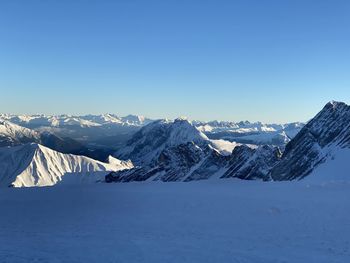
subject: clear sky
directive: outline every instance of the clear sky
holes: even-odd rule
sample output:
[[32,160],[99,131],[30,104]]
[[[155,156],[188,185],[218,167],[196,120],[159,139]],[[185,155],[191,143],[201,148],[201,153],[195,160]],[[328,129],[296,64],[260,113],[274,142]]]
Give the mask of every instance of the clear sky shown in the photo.
[[307,121],[329,100],[338,100],[350,103],[350,1],[330,0],[288,0],[197,1],[185,0],[135,1],[131,0],[109,1],[67,1],[1,0],[0,8],[0,112],[13,113],[78,114],[93,113],[140,114],[155,118],[185,116],[195,119],[245,120],[271,122]]

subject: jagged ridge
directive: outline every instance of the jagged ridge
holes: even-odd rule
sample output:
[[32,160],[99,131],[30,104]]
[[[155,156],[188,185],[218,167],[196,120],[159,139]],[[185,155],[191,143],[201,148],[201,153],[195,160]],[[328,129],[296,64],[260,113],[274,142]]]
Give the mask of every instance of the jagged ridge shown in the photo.
[[287,145],[280,162],[270,171],[270,175],[273,180],[288,180],[301,179],[308,175],[318,166],[326,161],[335,153],[337,148],[350,148],[350,106],[342,102],[337,102],[333,101],[326,104],[324,108],[310,121],[305,126]]
[[[132,163],[121,161],[111,157],[108,163],[96,161],[87,157],[60,153],[38,144],[26,144],[26,145],[0,149],[0,186],[7,186],[11,185],[15,187],[44,186],[48,186],[57,184],[65,179],[81,181],[94,181],[104,176],[109,171],[115,171],[124,169],[128,169],[132,167]],[[95,172],[106,172],[101,174]]]

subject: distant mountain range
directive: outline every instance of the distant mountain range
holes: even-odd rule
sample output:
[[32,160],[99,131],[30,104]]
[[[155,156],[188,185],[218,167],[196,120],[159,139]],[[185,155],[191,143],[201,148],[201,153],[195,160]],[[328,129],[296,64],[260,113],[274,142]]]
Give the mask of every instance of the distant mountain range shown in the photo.
[[300,130],[304,125],[304,123],[298,122],[283,124],[264,124],[260,122],[251,123],[247,121],[243,122],[232,122],[214,121],[209,122],[193,122],[194,125],[201,131],[206,134],[209,138],[214,139],[222,139],[241,143],[262,145],[267,144],[271,145],[282,146],[289,142]]
[[[22,115],[0,114],[0,119],[40,132],[48,132],[60,137],[68,137],[77,141],[88,147],[90,150],[103,149],[104,152],[109,153],[113,152],[121,144],[128,140],[132,134],[136,132],[139,128],[153,121],[142,116],[129,115],[124,117],[119,117],[113,114],[91,115],[80,116],[62,115]],[[106,157],[104,153],[101,158]]]
[[116,182],[145,181],[190,181],[219,178],[235,178],[250,180],[276,181],[325,178],[348,179],[349,166],[347,161],[350,157],[350,107],[344,103],[331,101],[316,116],[305,125],[301,123],[279,124],[268,124],[244,122],[239,123],[214,121],[210,122],[191,121],[181,118],[174,120],[152,120],[137,116],[118,117],[112,114],[79,116],[11,115],[0,115],[0,186],[35,186],[54,185],[58,183],[82,181],[93,182],[97,181]]
[[[160,122],[150,124],[144,127],[129,140],[121,150],[116,152],[115,156],[123,158],[129,158],[134,161],[137,166],[129,170],[112,173],[105,178],[109,182],[121,182],[151,180],[172,181],[187,181],[212,178],[228,178],[233,177],[242,179],[279,180],[290,180],[301,179],[309,175],[316,170],[320,170],[324,163],[330,162],[339,155],[344,159],[344,155],[350,157],[350,106],[340,102],[330,102],[310,121],[302,128],[302,124],[296,123],[284,126],[274,127],[263,125],[248,129],[269,130],[273,132],[282,129],[292,131],[290,140],[285,147],[280,148],[272,145],[255,146],[237,144],[230,155],[222,154],[219,149],[214,147],[213,142],[203,133],[189,122],[184,120],[178,120],[168,123]],[[333,173],[348,173],[349,167],[347,162],[343,162]],[[214,123],[215,129],[225,129],[230,125],[219,123]],[[293,137],[296,127],[302,129]],[[244,122],[240,127],[244,125],[248,128],[252,125]],[[232,129],[243,129],[231,124]],[[187,131],[187,136],[182,136],[183,131]],[[173,133],[181,136],[174,137]],[[205,127],[206,124],[198,127]]]
[[[120,147],[136,132],[142,127],[154,121],[146,117],[134,115],[130,115],[123,117],[119,117],[113,114],[76,116],[64,115],[50,116],[42,115],[20,115],[0,114],[0,119],[31,129],[38,131],[46,131],[61,137],[69,137],[85,144],[89,144],[90,148],[99,148],[116,149]],[[197,128],[211,139],[221,139],[239,143],[263,145],[266,144],[279,146],[283,146],[291,140],[299,131],[303,127],[304,123],[272,124],[264,124],[260,122],[253,123],[246,121],[238,122],[216,121],[205,122],[197,121],[189,121]]]
[[82,142],[80,142],[69,137],[62,137],[51,132],[38,130],[34,130],[20,126],[16,124],[6,121],[0,120],[0,147],[9,146],[13,146],[22,145],[26,143],[37,143],[63,153],[68,153],[87,156],[102,161],[106,160],[109,155],[114,150],[108,150],[104,148],[91,148],[86,145]]
[[89,115],[78,116],[68,115],[44,115],[40,114],[32,115],[24,115],[4,114],[0,114],[0,119],[7,120],[11,122],[28,128],[53,127],[65,127],[69,126],[90,127],[94,127],[113,124],[117,125],[128,126],[141,126],[153,121],[149,119],[142,116],[133,115],[129,115],[124,117],[119,117],[113,114]]

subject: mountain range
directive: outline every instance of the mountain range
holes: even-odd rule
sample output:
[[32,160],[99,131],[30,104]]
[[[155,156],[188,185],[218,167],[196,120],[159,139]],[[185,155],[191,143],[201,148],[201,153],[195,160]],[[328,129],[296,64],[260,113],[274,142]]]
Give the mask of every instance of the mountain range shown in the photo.
[[141,126],[148,123],[153,121],[145,117],[134,115],[130,115],[123,117],[119,117],[113,114],[89,115],[78,116],[68,115],[42,115],[44,114],[29,115],[0,114],[0,118],[22,126],[28,128],[51,127],[64,127],[69,126],[92,127],[101,126],[111,124],[126,126]]
[[214,121],[210,122],[190,121],[185,118],[170,120],[153,120],[143,117],[130,115],[125,118],[110,114],[77,116],[62,115],[56,116],[34,115],[0,115],[0,186],[46,186],[70,182],[102,182],[159,181],[167,182],[176,181],[191,181],[220,178],[237,178],[247,180],[277,181],[325,178],[332,179],[332,171],[346,181],[348,172],[347,160],[350,156],[350,106],[344,103],[331,101],[308,123],[270,124],[243,122],[230,122]]
[[213,121],[209,122],[200,122],[196,121],[192,123],[201,131],[207,135],[210,139],[222,139],[241,143],[262,145],[266,144],[279,146],[283,146],[289,142],[300,130],[304,125],[304,123],[298,122],[283,124],[266,124],[259,122],[250,123],[249,121],[235,122]]
[[[230,155],[222,154],[219,148],[214,148],[212,140],[189,122],[184,120],[167,123],[160,122],[151,124],[144,127],[129,140],[121,150],[116,152],[115,156],[135,160],[136,167],[130,170],[112,173],[105,178],[109,182],[115,181],[121,182],[151,180],[172,181],[188,181],[213,178],[228,178],[232,177],[249,180],[256,179],[271,181],[300,180],[317,170],[321,170],[324,163],[332,162],[341,151],[341,157],[348,153],[350,146],[350,107],[344,103],[331,101],[293,137],[289,141],[284,148],[271,145],[262,145],[236,144]],[[336,168],[338,173],[347,173],[347,162]],[[190,136],[170,136],[170,134],[181,135],[181,131],[189,131]],[[291,127],[302,126],[299,124],[284,126],[287,130]]]
[[101,161],[105,161],[113,150],[109,150],[104,148],[96,148],[90,147],[82,142],[76,140],[69,137],[63,137],[52,132],[47,131],[35,130],[20,126],[11,122],[7,121],[0,120],[0,147],[9,146],[14,146],[21,145],[27,143],[37,143],[63,153],[68,153],[87,156]]
[[63,138],[70,138],[82,144],[91,150],[98,150],[103,152],[102,157],[97,154],[93,157],[101,159],[106,157],[116,149],[141,127],[153,121],[142,116],[130,115],[123,117],[119,117],[113,114],[75,116],[69,115],[44,115],[40,114],[34,115],[24,115],[0,114],[0,119],[40,132],[47,132]]
[[266,145],[262,146],[235,144],[230,144],[232,153],[228,154],[225,150],[227,146],[210,139],[203,133],[187,120],[181,119],[177,119],[174,121],[158,121],[145,126],[130,139],[121,150],[116,152],[115,156],[122,159],[131,159],[136,166],[132,169],[109,174],[106,181],[119,181],[123,182],[152,180],[157,181],[190,181],[202,179],[235,177],[243,179],[262,179],[266,180],[269,169],[278,161],[281,154],[278,147]]
[[[69,137],[92,147],[96,148],[96,146],[116,149],[122,146],[135,133],[142,127],[156,120],[149,119],[143,116],[131,115],[120,117],[114,114],[90,115],[79,116],[63,115],[22,115],[0,114],[0,118],[21,126],[39,131],[47,131],[61,137]],[[239,122],[219,121],[211,121],[207,122],[199,121],[190,121],[190,123],[196,127],[211,139],[219,139],[228,140],[234,142],[264,145],[265,144],[283,146],[287,143],[297,134],[304,124],[300,122],[283,124],[266,124],[259,122],[255,122],[243,121]]]

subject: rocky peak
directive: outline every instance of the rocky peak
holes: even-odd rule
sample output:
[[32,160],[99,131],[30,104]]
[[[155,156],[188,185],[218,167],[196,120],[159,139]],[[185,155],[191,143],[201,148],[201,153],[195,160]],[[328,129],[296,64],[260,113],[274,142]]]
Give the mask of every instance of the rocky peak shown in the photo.
[[328,159],[332,151],[332,147],[339,147],[344,148],[350,146],[350,106],[342,102],[331,101],[311,120],[307,123],[297,135],[287,144],[281,160],[270,172],[272,179],[277,180],[287,180],[300,179],[306,176],[312,172],[314,168]]
[[258,179],[263,180],[270,180],[268,174],[270,170],[280,159],[281,153],[279,148],[266,145],[255,148],[251,148],[245,145],[241,145],[236,147],[233,151],[230,160],[229,168],[222,178],[228,178],[233,177],[248,180]]

